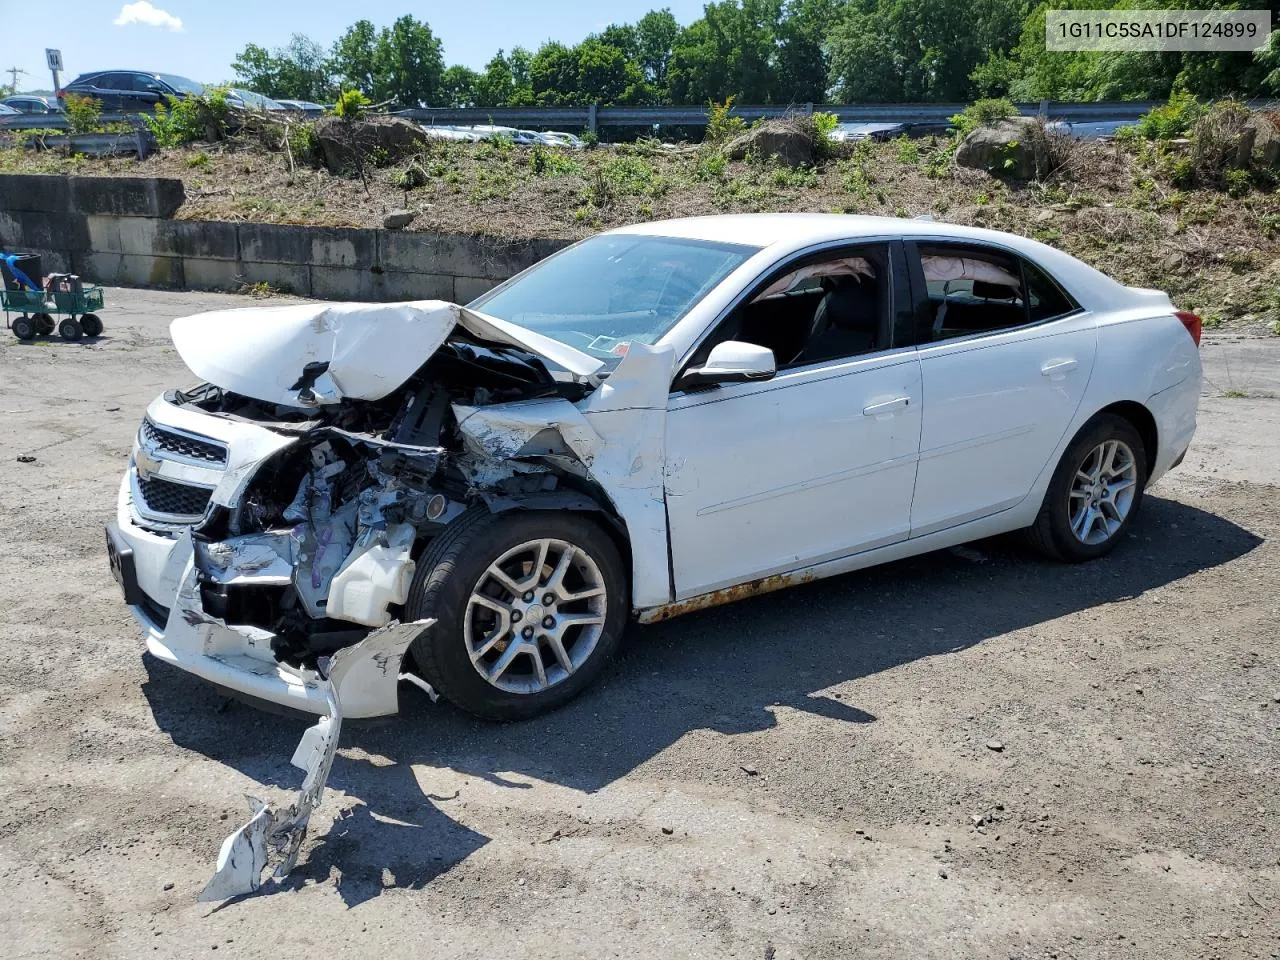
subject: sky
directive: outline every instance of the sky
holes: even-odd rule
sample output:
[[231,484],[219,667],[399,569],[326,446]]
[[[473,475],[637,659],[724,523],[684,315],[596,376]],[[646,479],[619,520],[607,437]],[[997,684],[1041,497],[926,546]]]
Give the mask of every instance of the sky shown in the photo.
[[11,40],[20,29],[22,43],[5,43],[0,58],[0,70],[15,66],[28,72],[17,76],[19,90],[48,89],[53,82],[43,57],[46,46],[62,50],[64,83],[84,72],[105,69],[136,69],[179,74],[201,82],[216,83],[232,79],[231,60],[249,42],[271,49],[286,44],[293,32],[303,33],[327,47],[355,20],[365,18],[381,28],[407,13],[427,22],[443,43],[445,61],[480,69],[499,48],[536,47],[548,39],[571,43],[612,23],[632,23],[650,9],[668,7],[683,25],[701,16],[703,0],[605,0],[595,3],[572,0],[446,0],[434,3],[409,0],[364,0],[356,4],[334,0],[135,0],[47,0],[57,12],[41,10],[41,0],[0,0],[0,27]]

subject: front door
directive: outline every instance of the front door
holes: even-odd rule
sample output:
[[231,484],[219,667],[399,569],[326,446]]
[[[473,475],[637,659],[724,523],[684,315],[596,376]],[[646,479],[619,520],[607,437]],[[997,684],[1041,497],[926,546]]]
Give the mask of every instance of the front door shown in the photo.
[[887,245],[862,245],[809,256],[766,277],[700,348],[701,353],[718,337],[769,346],[778,361],[778,373],[769,381],[722,385],[708,390],[673,392],[668,408],[666,496],[676,599],[685,598],[898,541],[908,537],[921,419],[921,373],[916,351],[909,345],[893,347],[894,262],[904,269]]

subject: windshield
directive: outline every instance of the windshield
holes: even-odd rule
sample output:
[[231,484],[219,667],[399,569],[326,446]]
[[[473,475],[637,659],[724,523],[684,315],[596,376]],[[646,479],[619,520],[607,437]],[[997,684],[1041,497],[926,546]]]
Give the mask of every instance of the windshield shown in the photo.
[[540,263],[530,271],[474,301],[470,306],[483,313],[515,323],[602,359],[620,359],[631,342],[654,344],[731,272],[759,249],[752,246],[643,235],[605,234],[588,239]]
[[203,85],[196,82],[180,76],[160,73],[156,75],[159,79],[172,88],[180,93],[198,95],[203,94],[205,89]]

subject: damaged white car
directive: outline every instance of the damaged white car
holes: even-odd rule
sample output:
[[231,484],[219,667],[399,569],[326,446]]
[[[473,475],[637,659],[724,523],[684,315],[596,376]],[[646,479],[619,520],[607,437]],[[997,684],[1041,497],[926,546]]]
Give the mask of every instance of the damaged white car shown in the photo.
[[343,683],[342,714],[348,718],[395,713],[397,682],[407,677],[483,718],[523,718],[566,702],[599,675],[632,618],[645,621],[1014,529],[1066,561],[1100,557],[1122,539],[1148,484],[1182,459],[1193,434],[1200,383],[1199,322],[1158,292],[1125,287],[1061,252],[1017,236],[928,222],[821,215],[755,215],[643,224],[592,237],[553,256],[465,307],[439,302],[298,305],[225,311],[174,320],[173,343],[201,384],[159,396],[147,410],[107,534],[111,563],[155,656],[241,695],[327,714],[327,658],[376,634],[366,666]]

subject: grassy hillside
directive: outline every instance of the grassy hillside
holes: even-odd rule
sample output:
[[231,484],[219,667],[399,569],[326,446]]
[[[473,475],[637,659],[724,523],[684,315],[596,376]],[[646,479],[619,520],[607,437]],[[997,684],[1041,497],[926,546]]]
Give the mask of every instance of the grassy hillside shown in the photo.
[[490,142],[476,144],[436,141],[415,159],[346,179],[294,161],[287,154],[241,143],[171,148],[145,161],[75,157],[0,149],[0,172],[62,172],[86,175],[162,175],[183,178],[188,195],[182,218],[373,227],[393,208],[419,211],[410,229],[528,237],[576,237],[634,221],[726,212],[805,211],[860,213],[909,217],[928,214],[945,221],[984,226],[1030,236],[1066,250],[1127,283],[1166,289],[1180,306],[1200,312],[1208,325],[1268,333],[1280,332],[1280,198],[1268,176],[1231,176],[1211,186],[1192,186],[1170,149],[1143,142],[1074,144],[1061,168],[1041,182],[1018,183],[954,165],[952,141],[936,139],[854,144],[816,167],[787,168],[774,161],[729,161],[716,149],[642,142],[574,152]]

